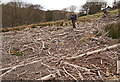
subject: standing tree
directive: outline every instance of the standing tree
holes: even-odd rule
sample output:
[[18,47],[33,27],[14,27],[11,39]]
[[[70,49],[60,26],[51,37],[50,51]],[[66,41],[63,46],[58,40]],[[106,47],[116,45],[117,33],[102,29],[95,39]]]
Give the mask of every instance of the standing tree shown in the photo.
[[50,21],[54,20],[53,19],[53,15],[52,11],[48,10],[49,11],[46,11],[45,17],[47,22]]
[[62,10],[65,15],[65,19],[67,19],[68,18],[67,14],[68,12],[68,8],[63,8]]
[[113,9],[118,9],[118,14],[120,17],[120,0],[114,0],[113,5]]
[[73,5],[69,7],[70,12],[74,12],[76,10],[76,6]]
[[41,10],[43,7],[40,5],[36,5],[30,4],[23,2],[22,2],[19,0],[10,0],[13,2],[10,2],[2,4],[2,17],[3,27],[12,27],[21,25],[35,23],[40,22],[44,19],[42,18],[45,18],[45,11]]
[[88,0],[82,7],[82,11],[84,11],[86,15],[87,14],[94,14],[101,11],[103,9],[101,8],[106,8],[107,4],[107,2],[103,0],[102,1],[100,0]]
[[89,4],[90,3],[86,2],[87,3],[82,6],[82,10],[80,11],[85,12],[85,14],[88,14],[89,10]]
[[113,5],[113,9],[117,9],[117,0],[114,0]]
[[63,12],[67,12],[68,10],[68,8],[63,8],[62,10]]

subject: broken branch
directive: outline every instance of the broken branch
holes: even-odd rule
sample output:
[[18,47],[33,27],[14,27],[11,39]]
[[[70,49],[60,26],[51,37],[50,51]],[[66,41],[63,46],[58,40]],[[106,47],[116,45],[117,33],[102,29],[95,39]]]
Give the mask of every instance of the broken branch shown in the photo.
[[71,57],[66,58],[67,60],[76,59],[86,55],[89,55],[101,52],[106,51],[106,50],[115,48],[119,45],[120,45],[120,44],[114,44],[116,45],[114,45],[100,49],[90,52],[85,53],[77,56]]
[[37,80],[53,80],[57,77],[56,76],[55,74],[50,74],[48,75],[43,77]]

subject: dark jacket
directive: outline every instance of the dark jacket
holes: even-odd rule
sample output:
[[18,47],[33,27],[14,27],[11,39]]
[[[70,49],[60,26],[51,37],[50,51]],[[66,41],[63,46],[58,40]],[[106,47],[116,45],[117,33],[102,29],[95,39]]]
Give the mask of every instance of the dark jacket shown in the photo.
[[72,21],[76,21],[77,19],[77,18],[76,14],[72,14],[74,15],[71,15],[71,19]]

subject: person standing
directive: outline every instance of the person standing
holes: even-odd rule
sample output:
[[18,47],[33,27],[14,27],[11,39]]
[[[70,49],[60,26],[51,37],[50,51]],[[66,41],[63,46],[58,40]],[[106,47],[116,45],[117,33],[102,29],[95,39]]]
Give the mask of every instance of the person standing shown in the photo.
[[108,18],[108,12],[105,8],[103,11],[103,14],[104,12],[103,16]]
[[76,28],[75,22],[77,19],[77,17],[75,13],[73,12],[71,15],[72,25],[73,23],[73,28]]

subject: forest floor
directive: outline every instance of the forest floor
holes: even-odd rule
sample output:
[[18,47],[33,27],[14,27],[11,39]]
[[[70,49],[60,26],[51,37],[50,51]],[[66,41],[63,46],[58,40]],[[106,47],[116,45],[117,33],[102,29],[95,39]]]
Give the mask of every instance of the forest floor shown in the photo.
[[[111,23],[118,21],[114,19],[106,20],[104,18],[100,18],[98,19],[94,19],[93,21],[89,22],[80,23],[80,24],[76,26],[78,27],[73,29],[72,26],[60,27],[52,26],[48,26],[41,28],[39,27],[41,26],[37,26],[37,28],[33,28],[29,29],[27,28],[21,31],[12,31],[0,33],[2,34],[2,66],[1,70],[3,74],[0,77],[2,77],[4,81],[5,80],[35,80],[40,79],[40,78],[50,74],[55,74],[55,80],[104,80],[108,80],[116,74],[116,68],[117,66],[116,62],[117,58],[117,54],[116,54],[119,49],[118,48],[110,49],[106,50],[106,51],[80,57],[73,60],[68,60],[65,58],[76,56],[84,53],[89,52],[107,47],[107,46],[111,46],[118,43],[118,39],[112,39],[111,37],[107,37],[107,33],[104,30],[104,26],[108,24],[113,24]],[[78,68],[74,66],[71,66],[74,65],[79,66]],[[72,64],[72,65],[68,65],[69,64],[67,63]],[[20,65],[22,66],[17,66]],[[7,69],[2,69],[5,68]]]

